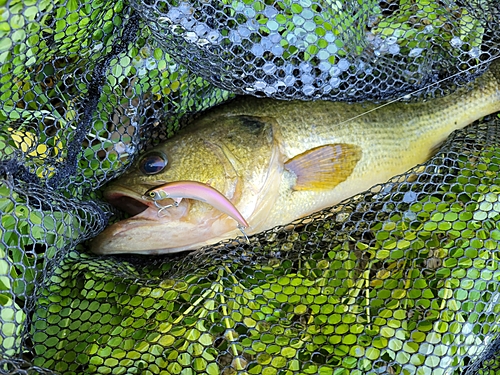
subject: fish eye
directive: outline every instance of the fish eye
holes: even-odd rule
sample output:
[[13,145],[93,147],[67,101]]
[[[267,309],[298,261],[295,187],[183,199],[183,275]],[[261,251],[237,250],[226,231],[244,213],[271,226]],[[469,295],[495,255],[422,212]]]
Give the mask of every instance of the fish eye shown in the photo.
[[143,156],[139,163],[139,168],[141,172],[147,175],[153,175],[159,173],[164,170],[168,163],[167,157],[162,153],[157,152],[153,152]]

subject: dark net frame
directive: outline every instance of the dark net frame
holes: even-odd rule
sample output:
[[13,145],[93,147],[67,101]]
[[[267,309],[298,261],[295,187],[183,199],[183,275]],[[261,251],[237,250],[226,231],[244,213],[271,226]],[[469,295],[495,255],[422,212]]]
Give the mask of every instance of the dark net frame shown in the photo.
[[[500,5],[495,0],[463,3],[450,1],[238,2],[15,2],[3,3],[0,49],[1,72],[0,153],[1,189],[0,262],[0,373],[7,373],[358,374],[492,374],[498,372],[498,244],[499,236],[498,178],[500,137],[496,118],[456,133],[427,164],[330,210],[250,238],[250,244],[227,243],[186,255],[155,257],[123,256],[99,257],[88,253],[82,243],[104,228],[114,209],[99,201],[98,187],[121,173],[143,149],[174,134],[194,114],[240,93],[285,99],[390,100],[418,91],[414,96],[429,98],[447,93],[486,70],[484,62],[498,56]],[[453,75],[439,86],[429,84]]]

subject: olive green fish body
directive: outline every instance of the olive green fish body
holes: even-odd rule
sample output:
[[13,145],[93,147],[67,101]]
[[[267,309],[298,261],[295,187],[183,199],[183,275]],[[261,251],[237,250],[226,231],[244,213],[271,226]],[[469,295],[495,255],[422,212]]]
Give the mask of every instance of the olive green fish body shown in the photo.
[[[468,85],[445,97],[417,103],[358,104],[318,101],[313,102],[289,101],[243,97],[209,111],[178,135],[145,154],[139,163],[154,153],[166,155],[169,164],[157,174],[147,175],[137,165],[108,188],[106,195],[114,203],[125,197],[140,201],[143,193],[155,186],[174,181],[188,180],[207,183],[226,196],[246,219],[250,226],[245,233],[251,234],[289,222],[335,204],[407,170],[428,158],[453,130],[462,128],[481,117],[500,110],[500,63],[494,62],[486,73]],[[183,199],[180,206],[170,211],[168,217],[158,218],[154,207],[106,229],[94,242],[93,251],[100,253],[132,252],[139,253],[165,253],[198,248],[203,245],[238,236],[239,232],[233,220],[213,207],[202,202]]]

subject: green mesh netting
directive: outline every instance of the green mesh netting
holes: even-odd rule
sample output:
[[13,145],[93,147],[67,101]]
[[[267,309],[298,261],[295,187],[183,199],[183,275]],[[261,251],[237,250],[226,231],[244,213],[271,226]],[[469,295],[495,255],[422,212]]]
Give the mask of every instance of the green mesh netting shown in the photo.
[[497,374],[500,370],[499,310],[500,168],[500,133],[497,115],[454,134],[428,163],[333,208],[249,238],[249,243],[229,242],[190,253],[155,257],[127,255],[97,256],[89,252],[87,241],[103,229],[113,214],[120,219],[123,215],[102,201],[98,188],[124,171],[144,149],[171,137],[201,111],[240,93],[281,99],[376,100],[428,100],[447,94],[483,73],[499,54],[500,4],[495,0],[457,1],[392,0],[378,1],[323,1],[121,2],[68,0],[64,1],[2,1],[0,9],[0,374],[324,374]]

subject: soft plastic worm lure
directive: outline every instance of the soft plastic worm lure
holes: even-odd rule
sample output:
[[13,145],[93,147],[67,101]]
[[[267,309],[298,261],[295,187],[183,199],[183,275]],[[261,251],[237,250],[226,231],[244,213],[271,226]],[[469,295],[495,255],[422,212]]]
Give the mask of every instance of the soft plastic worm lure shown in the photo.
[[[238,223],[238,227],[244,235],[246,239],[248,239],[244,231],[249,225],[245,219],[238,210],[224,195],[214,188],[206,184],[195,181],[177,181],[165,184],[147,191],[143,198],[153,200],[155,206],[159,208],[158,215],[160,217],[162,211],[173,206],[178,206],[182,199],[192,199],[204,202],[210,205],[234,219]],[[164,206],[158,202],[167,198],[172,199],[175,203]]]

